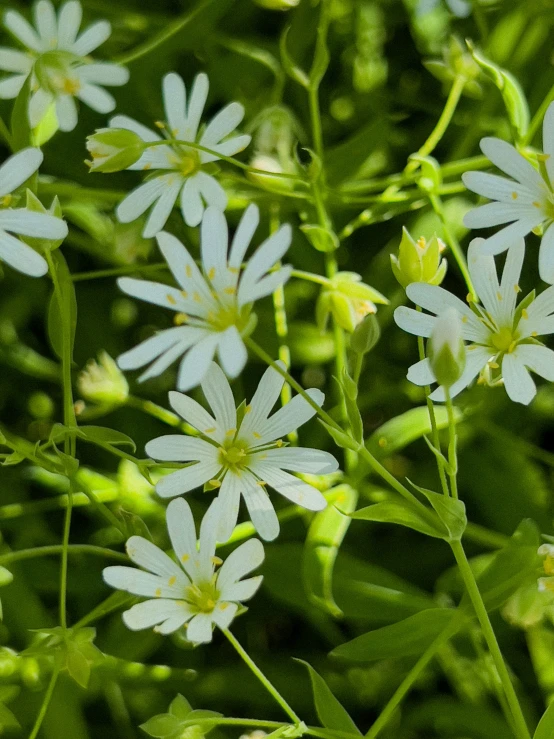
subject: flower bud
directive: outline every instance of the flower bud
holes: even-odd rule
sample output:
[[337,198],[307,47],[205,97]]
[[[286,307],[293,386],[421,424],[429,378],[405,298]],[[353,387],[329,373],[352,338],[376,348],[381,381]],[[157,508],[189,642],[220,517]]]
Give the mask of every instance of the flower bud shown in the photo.
[[316,318],[320,330],[324,331],[330,314],[338,325],[346,331],[353,332],[356,328],[367,315],[375,313],[377,309],[375,303],[387,304],[388,300],[378,291],[361,281],[360,275],[352,272],[339,272],[331,279],[321,292],[316,305]]
[[105,351],[100,351],[98,364],[95,360],[90,360],[85,369],[78,375],[77,386],[83,398],[102,406],[111,407],[123,404],[127,399],[129,392],[127,380],[115,362]]
[[269,174],[263,174],[259,172],[248,171],[248,175],[249,179],[268,190],[276,192],[290,192],[294,189],[295,181],[290,178],[271,175],[290,174],[295,172],[286,172],[278,159],[272,156],[259,153],[252,158],[250,164],[250,168],[258,170],[262,170]]
[[416,282],[425,282],[438,286],[444,278],[447,267],[446,259],[441,259],[440,255],[445,247],[443,242],[434,235],[428,242],[421,236],[416,243],[407,230],[403,227],[403,233],[399,248],[398,257],[391,254],[391,265],[394,275],[400,284],[405,288],[410,284]]
[[144,142],[137,134],[130,130],[113,128],[101,128],[87,138],[86,146],[92,157],[92,161],[87,161],[90,171],[95,172],[111,173],[126,169],[138,161],[144,152],[145,146]]
[[428,344],[428,353],[431,366],[438,384],[446,388],[451,387],[461,376],[464,370],[466,361],[466,351],[462,336],[462,325],[457,311],[450,307],[438,318],[432,331]]
[[[48,210],[30,189],[26,189],[26,209],[30,211],[44,214],[56,217],[63,220],[63,214],[60,202],[57,196],[53,199]],[[22,240],[39,252],[52,251],[56,249],[62,244],[64,239],[52,240],[26,236],[22,236]]]
[[367,354],[373,349],[379,340],[381,334],[379,324],[374,314],[368,314],[357,326],[352,334],[350,344],[351,349],[358,354]]

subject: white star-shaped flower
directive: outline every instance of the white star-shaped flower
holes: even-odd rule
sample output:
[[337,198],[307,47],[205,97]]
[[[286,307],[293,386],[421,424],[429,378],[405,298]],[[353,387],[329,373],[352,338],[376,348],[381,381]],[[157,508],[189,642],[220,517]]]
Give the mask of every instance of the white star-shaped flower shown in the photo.
[[480,145],[483,152],[493,164],[513,179],[482,172],[467,172],[461,177],[467,188],[494,201],[479,207],[466,214],[463,222],[470,228],[481,228],[509,224],[484,241],[483,248],[485,254],[494,255],[502,253],[518,240],[542,225],[544,229],[539,254],[539,272],[542,279],[550,284],[554,284],[554,102],[547,109],[543,123],[543,143],[544,153],[537,156],[540,166],[538,170],[511,145],[505,141],[489,137],[482,139]]
[[[237,411],[229,383],[218,365],[213,362],[202,384],[203,392],[213,412],[213,416],[189,396],[170,391],[170,404],[178,414],[201,433],[201,437],[169,435],[156,438],[146,445],[146,453],[157,460],[195,463],[160,479],[156,487],[159,496],[166,497],[181,495],[207,483],[217,490],[221,506],[218,539],[223,542],[229,539],[236,525],[241,495],[244,499],[253,524],[263,540],[273,540],[279,534],[279,521],[265,487],[270,486],[294,503],[309,510],[318,511],[326,508],[326,499],[319,490],[286,471],[325,475],[338,469],[337,460],[329,453],[315,449],[285,446],[281,438],[305,423],[315,415],[315,409],[299,394],[273,414],[269,415],[279,396],[285,380],[273,367],[266,370],[250,403]],[[325,396],[316,388],[306,392],[320,406]]]
[[65,238],[68,232],[67,224],[61,219],[48,214],[31,211],[25,208],[8,207],[14,203],[13,192],[36,172],[43,160],[43,153],[38,148],[28,148],[11,155],[0,167],[0,258],[13,268],[29,276],[38,277],[47,273],[48,265],[44,258],[29,245],[12,235],[15,234],[39,239],[56,240]]
[[78,34],[82,17],[82,8],[79,0],[70,0],[61,6],[57,15],[51,0],[40,0],[34,6],[35,29],[19,12],[8,10],[4,16],[4,25],[28,50],[24,52],[4,47],[0,47],[0,69],[12,74],[0,81],[0,98],[11,99],[16,97],[28,76],[32,74],[32,93],[29,105],[29,116],[31,127],[37,126],[44,117],[50,106],[54,103],[60,129],[68,132],[75,128],[78,116],[75,97],[99,113],[107,114],[115,109],[115,99],[103,89],[103,85],[119,86],[128,82],[129,74],[127,69],[117,64],[92,61],[88,55],[109,37],[111,30],[109,22],[104,20],[95,22],[82,33]]
[[103,576],[106,583],[115,588],[150,599],[133,606],[122,614],[127,628],[135,631],[153,627],[157,633],[169,634],[187,624],[186,638],[193,643],[205,643],[212,641],[212,630],[214,625],[226,630],[235,616],[240,603],[253,597],[262,582],[262,575],[242,580],[244,576],[261,565],[264,559],[263,545],[256,539],[251,539],[234,550],[223,563],[215,554],[219,516],[217,499],[213,502],[201,522],[199,544],[197,548],[195,523],[188,503],[180,497],[169,504],[165,515],[170,539],[178,563],[150,541],[139,536],[130,537],[126,546],[130,559],[144,570],[123,566],[111,566],[104,569]]
[[[127,169],[148,171],[152,174],[119,204],[116,213],[119,220],[124,223],[132,222],[151,208],[143,233],[144,238],[152,237],[163,228],[178,198],[184,220],[190,227],[200,224],[205,206],[215,206],[223,212],[227,205],[226,193],[214,176],[208,173],[205,166],[220,159],[216,154],[211,154],[183,145],[167,145],[150,147],[138,161]],[[182,78],[177,73],[168,73],[163,80],[163,97],[166,120],[161,126],[164,136],[169,139],[197,143],[224,156],[231,156],[241,151],[250,143],[251,137],[247,135],[239,135],[228,138],[243,119],[244,107],[237,102],[232,102],[215,115],[205,128],[199,128],[208,93],[209,83],[207,75],[202,73],[195,78],[187,105],[187,92]],[[129,117],[118,115],[109,122],[111,127],[131,130],[146,142],[163,141],[161,136]]]
[[[463,339],[468,341],[465,370],[460,378],[449,390],[452,397],[466,387],[479,374],[490,384],[496,384],[503,380],[506,391],[511,400],[528,405],[536,394],[536,386],[527,370],[531,370],[549,381],[554,381],[554,352],[537,341],[535,337],[554,333],[554,286],[550,287],[535,299],[527,298],[517,307],[518,286],[526,247],[521,239],[509,249],[500,283],[493,257],[482,253],[483,239],[476,239],[471,242],[468,253],[470,276],[482,305],[471,302],[469,307],[458,298],[443,288],[423,283],[414,283],[406,288],[407,296],[417,305],[435,314],[422,313],[406,307],[397,308],[394,315],[396,323],[407,332],[429,338],[440,314],[453,307],[461,317]],[[418,385],[431,385],[435,380],[428,358],[409,367],[408,379]],[[430,395],[433,400],[444,401],[444,388],[439,388]]]
[[241,336],[253,328],[252,304],[258,299],[271,293],[288,279],[292,268],[288,265],[269,272],[287,251],[291,240],[291,227],[286,224],[264,241],[250,259],[241,274],[241,266],[250,242],[259,222],[259,211],[255,205],[250,205],[243,215],[236,231],[228,255],[228,230],[224,214],[217,208],[206,209],[201,228],[201,270],[182,243],[169,233],[162,232],[157,235],[158,244],[179,287],[131,278],[119,278],[118,285],[125,293],[176,312],[175,327],[161,331],[118,358],[118,365],[125,370],[140,368],[156,359],[146,372],[139,377],[140,381],[158,376],[183,354],[176,387],[185,391],[197,386],[204,376],[216,352],[223,368],[230,377],[236,377],[246,365],[247,353]]

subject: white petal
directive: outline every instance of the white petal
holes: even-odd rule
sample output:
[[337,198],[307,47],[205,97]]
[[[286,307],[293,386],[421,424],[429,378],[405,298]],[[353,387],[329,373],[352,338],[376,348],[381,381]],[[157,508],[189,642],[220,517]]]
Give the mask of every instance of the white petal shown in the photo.
[[147,339],[132,349],[124,353],[118,357],[117,362],[119,367],[124,370],[136,369],[143,366],[156,358],[175,345],[181,342],[183,335],[183,331],[188,331],[182,327],[177,327],[162,331]]
[[241,477],[243,488],[243,494],[250,518],[260,537],[266,541],[274,540],[279,535],[279,523],[277,515],[267,493],[264,489],[262,485],[259,485],[255,477],[246,470],[242,470]]
[[104,581],[112,587],[143,597],[158,597],[178,599],[182,597],[183,588],[188,586],[189,582],[182,571],[178,580],[170,580],[174,584],[169,585],[169,580],[147,572],[130,567],[120,566],[112,566],[104,569],[103,574]]
[[518,330],[525,336],[531,336],[532,332],[536,331],[538,335],[542,335],[551,331],[544,331],[545,324],[549,326],[551,315],[554,311],[554,286],[551,286],[539,295],[529,306],[527,310],[528,318],[526,319],[522,318],[518,326]]
[[116,213],[118,220],[122,223],[128,223],[134,221],[141,215],[160,197],[167,185],[166,184],[165,176],[159,176],[143,183],[129,193],[117,206]]
[[[129,130],[135,133],[146,142],[158,141],[162,138],[156,133],[150,129],[131,118],[124,115],[116,115],[110,119],[109,124],[110,128],[121,128]],[[154,147],[151,151],[155,151],[162,147]]]
[[224,189],[214,177],[202,171],[198,171],[194,178],[197,189],[207,205],[218,209],[223,212],[227,206],[227,196]]
[[154,627],[154,632],[164,635],[172,633],[181,628],[194,614],[193,609],[187,604],[183,602],[183,607],[181,611],[170,616],[162,623]]
[[245,113],[244,108],[240,103],[232,102],[222,109],[210,122],[207,126],[201,138],[199,143],[205,147],[209,148],[218,143],[235,129],[243,119]]
[[54,97],[52,93],[39,87],[31,96],[29,104],[29,120],[32,128],[38,126],[45,116],[54,101]]
[[105,20],[101,20],[94,23],[87,28],[77,39],[73,46],[72,52],[79,56],[86,56],[106,41],[111,33],[111,26],[109,22]]
[[213,361],[207,371],[202,382],[202,390],[214,414],[217,426],[226,434],[230,430],[236,431],[236,410],[234,397],[229,383],[222,369]]
[[[491,356],[491,350],[486,347],[475,345],[467,347],[466,356],[466,365],[461,377],[450,387],[450,396],[453,398],[469,385],[472,381],[486,365]],[[444,387],[439,387],[429,396],[433,401],[444,402],[445,398]]]
[[0,168],[0,197],[12,192],[20,186],[36,172],[43,160],[43,155],[39,148],[26,148],[8,157]]
[[500,287],[500,292],[502,296],[502,300],[498,307],[501,323],[512,323],[514,312],[517,300],[517,295],[520,289],[519,284],[520,277],[525,254],[525,243],[523,239],[509,248],[504,266]]
[[239,332],[236,326],[230,326],[221,336],[218,347],[218,354],[220,362],[225,372],[229,377],[234,378],[240,374],[246,365],[247,359],[247,351]]
[[199,385],[205,376],[212,361],[219,339],[218,334],[210,333],[192,347],[183,359],[180,365],[177,382],[177,386],[180,391],[185,392]]
[[65,50],[71,50],[76,38],[82,19],[82,9],[79,0],[70,0],[62,5],[59,11],[58,18],[58,49]]
[[548,107],[543,120],[543,152],[548,155],[546,162],[546,168],[551,182],[554,182],[554,105],[551,103]]
[[[156,237],[160,250],[167,262],[170,269],[176,280],[187,294],[186,300],[192,300],[192,303],[187,310],[196,315],[205,315],[218,307],[203,276],[185,246],[174,236],[166,232],[160,232]],[[193,307],[196,302],[196,308]]]
[[148,540],[139,536],[131,536],[126,543],[126,550],[129,557],[135,564],[162,578],[167,578],[175,577],[182,580],[183,574],[180,568],[165,552]]
[[40,0],[34,6],[34,19],[37,30],[41,39],[42,45],[44,50],[54,49],[57,44],[57,20],[53,5],[49,0]]
[[226,629],[231,623],[237,613],[238,607],[235,603],[225,602],[219,602],[217,606],[211,614],[213,622],[221,629]]
[[8,72],[25,73],[25,77],[30,70],[33,64],[32,58],[27,54],[10,48],[0,47],[0,69]]
[[411,334],[428,338],[431,334],[437,320],[436,316],[429,315],[404,306],[400,306],[394,310],[394,321],[401,329]]
[[508,179],[499,176],[481,172],[471,171],[463,174],[462,179],[465,185],[468,189],[492,200],[508,203],[512,205],[522,202],[526,204],[530,204],[537,198],[537,192]]
[[170,391],[169,394],[170,405],[185,421],[207,436],[221,442],[226,434],[222,429],[218,428],[215,419],[198,403],[187,395],[174,391]]
[[13,99],[18,95],[24,83],[27,78],[27,74],[11,76],[0,81],[0,99]]
[[201,439],[182,435],[173,434],[158,437],[148,442],[145,447],[145,451],[151,458],[162,461],[190,462],[193,461],[216,461],[218,452],[215,446]]
[[542,280],[550,284],[554,284],[554,222],[548,227],[543,236],[541,241],[539,253],[539,274]]
[[258,590],[263,580],[263,576],[256,576],[246,580],[229,585],[224,588],[220,596],[222,600],[227,601],[243,602],[252,598]]
[[114,63],[100,62],[95,62],[78,68],[80,78],[96,85],[121,86],[126,84],[129,79],[129,72],[126,68]]
[[217,208],[208,206],[203,217],[201,227],[201,257],[204,271],[209,278],[215,290],[220,290],[226,282],[227,266],[228,236],[227,222],[223,213]]
[[550,382],[554,382],[554,351],[542,345],[528,344],[519,344],[513,352],[518,360],[531,370]]
[[61,219],[45,213],[30,211],[25,208],[19,208],[17,209],[7,209],[0,212],[0,227],[10,232],[36,238],[53,239],[62,239],[67,236],[68,230],[67,224]]
[[218,498],[220,502],[219,511],[220,517],[217,537],[220,542],[227,542],[230,538],[236,525],[239,511],[241,490],[241,483],[240,478],[231,471],[227,471],[224,477],[218,494]]
[[[437,316],[452,308],[458,312],[462,319],[464,339],[474,341],[486,340],[488,333],[479,320],[466,304],[450,292],[441,287],[424,283],[411,283],[406,289],[407,296],[415,303],[426,310],[433,311]],[[405,320],[406,312],[398,308],[395,312],[395,322],[401,326],[397,318],[397,313]],[[407,319],[417,323],[417,319],[410,315]],[[412,332],[407,328],[400,326],[406,330]],[[432,324],[425,324],[432,328]],[[419,334],[426,336],[430,334]]]
[[208,643],[212,641],[212,618],[210,614],[204,613],[197,613],[188,624],[186,635],[188,640],[193,643]]
[[[248,574],[262,565],[265,556],[263,544],[258,539],[250,539],[235,549],[227,558],[222,565],[218,573],[217,580],[217,586],[218,590],[225,592],[225,588],[236,583]],[[222,594],[222,600],[234,600]]]
[[[467,258],[469,271],[473,285],[482,304],[495,321],[499,319],[499,310],[502,297],[498,280],[495,262],[493,257],[483,254],[481,249],[484,239],[474,239],[469,245]],[[515,295],[513,288],[512,291]]]
[[[270,366],[264,373],[253,396],[241,425],[239,433],[242,438],[247,438],[252,436],[252,432],[258,430],[266,421],[268,416],[278,399],[284,384],[284,379],[278,371]],[[284,363],[280,361],[277,363],[284,369]]]
[[531,402],[536,393],[536,386],[525,366],[516,353],[506,353],[502,361],[502,374],[506,391],[511,400],[527,405]]
[[260,279],[281,259],[288,249],[290,245],[292,237],[292,232],[289,224],[284,224],[278,230],[262,243],[248,262],[240,280],[238,299],[240,305],[242,293],[247,294]]
[[120,289],[127,294],[147,302],[176,311],[189,311],[189,301],[183,298],[181,291],[170,286],[145,280],[124,277],[117,280],[117,283]]
[[420,386],[428,386],[437,381],[436,379],[428,358],[421,360],[408,368],[407,379],[414,384]]
[[209,87],[209,82],[206,74],[201,73],[196,76],[192,86],[187,113],[187,124],[184,139],[188,141],[195,141],[199,124],[207,98]]
[[199,554],[200,568],[197,575],[202,579],[207,580],[211,580],[215,567],[214,558],[218,536],[218,531],[220,520],[220,501],[216,497],[210,505],[204,516],[200,525],[199,544]]
[[485,240],[482,247],[483,253],[495,256],[505,251],[516,243],[530,232],[534,228],[542,222],[543,218],[539,215],[538,217],[533,217],[523,218],[504,228]]
[[325,498],[319,490],[289,473],[265,463],[256,463],[251,468],[260,479],[266,482],[273,488],[293,503],[312,511],[321,511],[327,506],[327,502]]
[[173,173],[159,178],[165,180],[165,184],[164,189],[158,200],[152,209],[144,228],[143,233],[143,238],[151,238],[161,231],[165,225],[169,217],[177,199],[182,185],[182,179]]
[[76,127],[78,120],[78,116],[76,104],[74,98],[70,95],[57,95],[55,102],[56,104],[56,115],[58,119],[59,126],[61,131],[66,132],[72,131]]
[[81,101],[97,112],[104,114],[111,112],[115,108],[116,104],[113,96],[101,87],[87,82],[81,86],[76,95]]
[[188,226],[195,227],[201,222],[204,210],[204,206],[200,194],[198,187],[197,177],[193,176],[186,180],[181,194],[181,208],[184,221]]
[[182,498],[179,497],[172,500],[169,504],[166,511],[166,517],[168,532],[173,549],[181,565],[192,579],[195,573],[194,564],[197,558],[196,540],[196,530],[193,516],[189,504]]
[[480,145],[483,152],[496,166],[507,174],[528,187],[533,190],[540,190],[542,183],[540,175],[532,166],[513,146],[498,138],[486,137],[481,140]]
[[256,230],[259,224],[259,208],[254,204],[250,204],[243,214],[236,230],[232,243],[229,258],[229,267],[236,269],[240,269],[249,245]]
[[168,74],[163,78],[162,87],[164,106],[167,121],[170,128],[171,136],[176,139],[185,139],[186,133],[186,89],[182,78],[177,74],[172,72]]
[[7,10],[4,16],[4,26],[19,40],[28,48],[38,52],[42,50],[40,39],[33,27],[17,12],[13,10]]
[[339,466],[338,462],[332,454],[321,450],[301,447],[284,447],[270,449],[260,452],[254,453],[249,457],[254,463],[263,462],[284,469],[301,473],[316,474],[328,474],[337,470]]
[[152,364],[138,379],[139,382],[143,382],[162,373],[193,346],[203,340],[206,335],[206,331],[200,328],[193,327],[186,328],[177,344],[169,349]]
[[205,152],[200,152],[202,163],[207,163],[212,161],[216,161],[222,156],[232,156],[246,148],[249,144],[251,140],[251,136],[247,135],[239,135],[231,138],[219,144],[215,144],[209,148],[216,154],[209,154]]
[[[539,213],[539,209],[527,204],[521,205],[498,202],[493,202],[478,207],[465,214],[463,221],[465,226],[469,228],[482,228],[491,227],[515,221],[530,214]],[[537,216],[542,219],[542,215]]]
[[199,462],[176,472],[174,472],[160,479],[156,485],[156,491],[160,497],[167,498],[173,497],[184,494],[194,489],[202,486],[210,480],[214,478],[222,466],[217,462]]
[[42,276],[48,272],[48,266],[44,258],[28,245],[0,229],[0,260],[2,260],[18,271],[33,277],[38,277]]
[[238,293],[238,304],[240,308],[249,303],[252,303],[261,298],[271,294],[279,287],[288,281],[292,273],[292,265],[286,265],[280,269],[273,271],[253,285],[249,285],[242,282]]
[[[308,421],[316,414],[316,411],[302,395],[297,395],[285,405],[259,426],[259,430],[253,429],[254,444],[260,445],[268,443],[284,436],[296,429]],[[317,405],[322,406],[324,399],[324,394],[319,390],[312,388],[305,391]],[[260,438],[255,436],[256,430]]]
[[[130,630],[136,631],[148,628],[167,621],[171,620],[173,625],[177,622],[182,625],[191,618],[191,613],[189,605],[184,601],[160,599],[150,600],[137,604],[122,614],[123,621]],[[175,625],[175,630],[180,627]]]

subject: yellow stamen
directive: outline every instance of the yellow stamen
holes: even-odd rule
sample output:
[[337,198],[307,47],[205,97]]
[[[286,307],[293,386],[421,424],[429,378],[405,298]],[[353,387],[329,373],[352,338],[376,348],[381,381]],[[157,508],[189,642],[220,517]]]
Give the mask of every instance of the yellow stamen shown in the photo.
[[177,302],[174,296],[170,294],[167,294],[166,297],[167,301],[172,305],[176,305]]

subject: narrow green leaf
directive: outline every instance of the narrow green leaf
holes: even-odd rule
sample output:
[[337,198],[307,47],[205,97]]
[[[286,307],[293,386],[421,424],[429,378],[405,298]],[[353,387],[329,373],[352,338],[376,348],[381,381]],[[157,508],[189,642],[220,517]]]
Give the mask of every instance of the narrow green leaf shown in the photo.
[[413,487],[425,496],[429,501],[437,514],[449,533],[448,540],[460,540],[464,532],[467,525],[467,518],[465,508],[463,501],[448,497],[418,486],[411,482]]
[[91,668],[89,663],[84,654],[78,649],[74,643],[69,643],[66,654],[66,667],[70,676],[83,688],[87,688],[90,677]]
[[356,735],[361,735],[361,733],[346,710],[334,695],[323,678],[314,669],[309,663],[303,660],[295,658],[295,661],[305,666],[309,672],[312,688],[315,708],[319,719],[323,727]]
[[327,424],[320,420],[320,422],[325,428],[338,446],[342,448],[350,449],[354,451],[358,451],[359,444],[349,435],[345,432]]
[[78,433],[81,438],[87,441],[100,445],[124,446],[127,445],[131,447],[134,452],[136,449],[136,445],[132,438],[121,432],[110,428],[98,426],[87,426],[79,426]]
[[32,75],[30,74],[24,83],[16,99],[12,110],[11,119],[11,132],[12,146],[14,153],[31,145],[32,145],[32,134],[30,126],[28,111],[31,92],[31,79]]
[[351,517],[355,519],[398,524],[415,530],[432,537],[445,539],[449,536],[448,531],[437,517],[435,526],[430,519],[424,518],[416,508],[406,501],[400,499],[396,501],[387,501],[369,506],[361,509],[353,513]]
[[61,296],[61,306],[57,295],[54,291],[49,302],[47,325],[50,343],[55,354],[62,360],[65,345],[67,344],[71,361],[73,356],[73,349],[77,318],[77,304],[73,282],[66,262],[61,252],[57,250],[51,254]]
[[456,615],[455,610],[444,608],[435,608],[422,611],[400,622],[371,631],[356,638],[336,648],[331,652],[331,656],[338,657],[357,662],[363,662],[409,656],[422,654],[432,643],[443,630],[451,624]]
[[303,551],[303,571],[304,585],[309,599],[315,604],[323,608],[335,616],[341,616],[342,612],[336,603],[333,594],[333,574],[335,562],[341,545],[351,520],[348,514],[355,510],[358,495],[356,490],[345,484],[335,488],[337,495],[333,505],[328,505],[326,509],[316,514],[312,519]]
[[554,736],[554,702],[551,702],[541,719],[533,736],[533,739],[552,739]]

